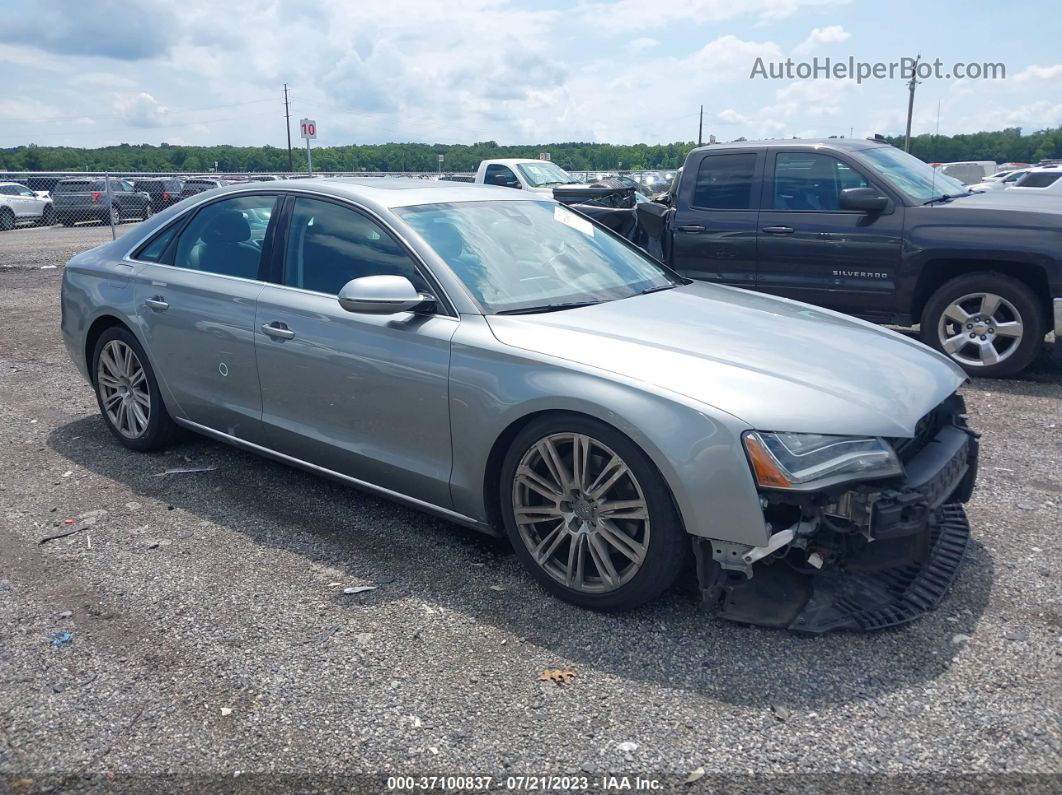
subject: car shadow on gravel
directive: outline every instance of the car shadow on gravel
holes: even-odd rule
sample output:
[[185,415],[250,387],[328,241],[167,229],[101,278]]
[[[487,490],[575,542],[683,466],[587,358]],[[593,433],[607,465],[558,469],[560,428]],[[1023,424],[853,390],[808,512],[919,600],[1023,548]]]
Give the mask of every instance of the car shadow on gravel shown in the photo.
[[[55,429],[49,437],[49,447],[75,464],[124,486],[132,497],[156,500],[195,517],[173,542],[210,564],[211,549],[196,546],[196,527],[202,520],[252,539],[255,543],[302,556],[311,565],[342,571],[351,583],[378,583],[378,589],[349,598],[328,590],[337,607],[371,607],[405,599],[410,609],[441,608],[512,634],[517,642],[545,649],[558,666],[573,665],[589,679],[597,672],[744,706],[812,709],[924,686],[946,672],[967,637],[974,634],[988,602],[995,569],[988,549],[974,540],[952,589],[938,610],[910,625],[872,634],[837,633],[819,637],[728,623],[702,610],[691,572],[670,593],[643,609],[621,614],[600,614],[575,608],[545,594],[519,566],[507,543],[457,526],[320,477],[196,436],[166,453],[139,454],[121,449],[98,417],[86,417]],[[218,466],[213,472],[157,477],[168,467]],[[313,590],[306,597],[319,599],[322,592]],[[152,519],[141,511],[137,523]]]

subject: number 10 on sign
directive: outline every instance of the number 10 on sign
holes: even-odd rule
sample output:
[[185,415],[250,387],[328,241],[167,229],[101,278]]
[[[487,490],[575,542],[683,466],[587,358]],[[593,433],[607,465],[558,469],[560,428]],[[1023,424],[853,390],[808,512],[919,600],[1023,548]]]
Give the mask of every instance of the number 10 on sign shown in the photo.
[[304,118],[300,121],[301,135],[306,140],[307,156],[308,176],[312,176],[312,166],[311,147],[310,143],[311,139],[316,139],[317,135],[317,128],[314,120]]

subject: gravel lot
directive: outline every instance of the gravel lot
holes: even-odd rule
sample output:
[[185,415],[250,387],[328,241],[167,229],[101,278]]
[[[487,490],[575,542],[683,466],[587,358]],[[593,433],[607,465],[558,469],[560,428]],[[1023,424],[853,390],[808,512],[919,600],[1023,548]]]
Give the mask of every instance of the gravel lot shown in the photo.
[[[0,780],[17,791],[178,788],[195,774],[201,787],[328,789],[326,777],[365,774],[588,775],[594,787],[604,771],[652,777],[670,790],[700,767],[708,774],[686,790],[731,789],[858,788],[1060,789],[1062,779],[1062,372],[1046,356],[1020,381],[977,381],[965,389],[973,426],[983,432],[982,475],[970,511],[975,537],[953,590],[938,611],[905,628],[872,635],[840,634],[814,638],[728,624],[700,611],[692,580],[647,609],[612,617],[581,611],[546,596],[524,575],[505,545],[350,489],[203,439],[193,439],[163,454],[137,455],[118,447],[99,418],[91,391],[68,360],[58,333],[60,266],[75,251],[111,238],[107,227],[26,229],[0,235],[0,443],[6,453],[0,473]],[[384,779],[331,779],[348,790],[385,791]],[[543,670],[569,667],[577,674],[565,686],[538,680]],[[166,468],[203,466],[214,471],[159,476]],[[343,587],[375,584],[376,590],[343,596]],[[51,634],[72,632],[71,643],[53,646]],[[80,528],[80,532],[42,544],[42,538]],[[986,776],[956,783],[961,772]],[[842,783],[828,774],[858,774]]]

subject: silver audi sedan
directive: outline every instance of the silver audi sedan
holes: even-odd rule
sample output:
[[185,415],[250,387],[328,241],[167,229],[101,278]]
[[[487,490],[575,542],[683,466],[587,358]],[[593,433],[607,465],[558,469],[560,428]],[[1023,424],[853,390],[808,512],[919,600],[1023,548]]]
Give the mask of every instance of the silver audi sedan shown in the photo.
[[978,446],[956,391],[966,376],[944,356],[889,330],[797,302],[684,279],[581,213],[543,197],[502,188],[395,179],[326,179],[238,185],[202,193],[164,211],[118,240],[72,258],[62,278],[62,333],[71,356],[95,391],[103,419],[120,443],[137,452],[158,449],[188,430],[334,478],[488,533],[505,534],[533,577],[561,599],[602,611],[634,608],[662,594],[692,559],[706,603],[731,620],[812,632],[885,627],[913,619],[940,601],[958,568],[970,533],[962,506],[974,486]]

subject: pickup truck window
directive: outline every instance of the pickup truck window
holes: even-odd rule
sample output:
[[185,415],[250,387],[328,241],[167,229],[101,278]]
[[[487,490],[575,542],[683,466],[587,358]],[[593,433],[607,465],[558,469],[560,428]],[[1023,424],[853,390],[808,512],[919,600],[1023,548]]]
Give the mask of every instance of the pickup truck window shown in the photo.
[[1050,186],[1062,176],[1062,172],[1033,172],[1025,174],[1024,178],[1019,179],[1016,184],[1017,187],[1032,188],[1042,188]]
[[783,153],[776,155],[773,185],[773,208],[779,210],[820,211],[839,211],[840,191],[847,188],[865,187],[869,185],[864,177],[837,158],[830,155],[815,153]]
[[709,155],[703,158],[698,168],[692,205],[701,209],[743,210],[753,209],[752,192],[757,153]]
[[497,164],[492,164],[487,166],[485,174],[485,184],[492,185],[502,185],[508,187],[519,187],[519,182],[512,170],[503,165]]

